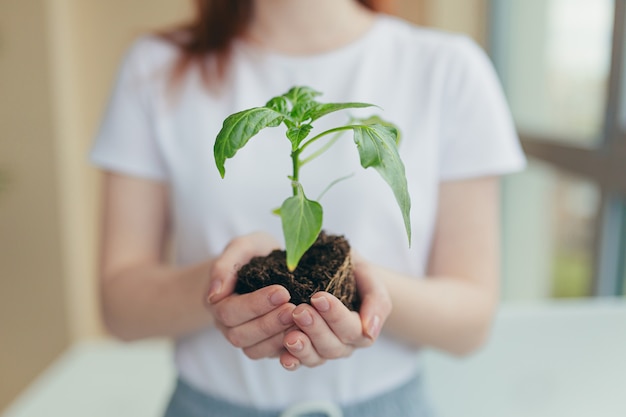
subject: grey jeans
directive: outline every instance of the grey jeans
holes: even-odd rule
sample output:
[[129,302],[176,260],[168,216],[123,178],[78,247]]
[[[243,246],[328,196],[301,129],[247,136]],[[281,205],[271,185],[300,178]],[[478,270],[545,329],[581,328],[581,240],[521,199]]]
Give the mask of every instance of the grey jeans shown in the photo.
[[362,402],[341,407],[330,403],[314,403],[298,404],[288,409],[272,411],[264,410],[258,410],[245,406],[234,404],[201,392],[179,379],[169,404],[164,417],[311,417],[436,417],[424,392],[422,378],[418,376],[414,378],[407,383],[391,391]]

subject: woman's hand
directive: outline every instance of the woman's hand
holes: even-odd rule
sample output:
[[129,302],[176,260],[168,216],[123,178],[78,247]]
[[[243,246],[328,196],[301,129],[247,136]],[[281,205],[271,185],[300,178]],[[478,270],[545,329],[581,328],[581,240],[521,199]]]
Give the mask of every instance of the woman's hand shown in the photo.
[[240,266],[248,262],[253,256],[265,256],[279,245],[270,235],[256,233],[235,239],[228,244],[221,256],[216,259],[211,268],[211,278],[206,303],[207,308],[214,317],[216,326],[233,346],[243,349],[244,353],[252,359],[256,359],[279,356],[284,350],[282,344],[285,331],[294,325],[292,315],[296,305],[288,303],[291,294],[283,287],[278,285],[269,286],[248,294],[233,294],[237,278],[237,271]]
[[287,333],[283,340],[285,350],[280,356],[281,365],[289,370],[294,370],[303,365],[309,367],[321,365],[327,360],[350,356],[355,349],[370,346],[377,338],[385,321],[391,312],[392,306],[390,296],[384,284],[374,276],[373,269],[362,259],[353,253],[353,266],[358,289],[362,302],[359,313],[351,311],[340,302],[337,298],[326,292],[317,292],[311,299],[311,305],[301,304],[294,309],[292,316],[297,328]]

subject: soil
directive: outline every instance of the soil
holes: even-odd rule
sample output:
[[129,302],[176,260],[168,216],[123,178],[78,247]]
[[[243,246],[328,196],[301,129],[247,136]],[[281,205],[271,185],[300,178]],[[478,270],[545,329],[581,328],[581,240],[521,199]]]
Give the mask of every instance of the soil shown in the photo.
[[277,250],[264,257],[255,257],[238,271],[238,281],[234,292],[241,294],[249,293],[266,286],[277,284],[284,286],[291,294],[290,302],[294,304],[309,303],[311,296],[319,291],[325,291],[334,295],[346,305],[351,311],[359,311],[360,301],[358,295],[350,257],[350,246],[348,242],[343,236],[329,235],[322,231],[313,246],[304,254],[295,270],[291,273],[287,268],[285,251]]

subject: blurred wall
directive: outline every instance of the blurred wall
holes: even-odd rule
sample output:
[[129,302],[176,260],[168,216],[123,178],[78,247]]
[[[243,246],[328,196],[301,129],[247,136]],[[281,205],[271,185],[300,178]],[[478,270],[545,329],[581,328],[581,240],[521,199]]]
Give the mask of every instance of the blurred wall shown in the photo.
[[[488,4],[489,0],[428,0],[425,7],[427,16],[426,19],[428,25],[451,31],[464,33],[470,36],[480,43],[484,45],[486,41],[488,16]],[[410,2],[410,0],[404,0],[404,2]]]
[[404,18],[418,24],[437,28],[448,31],[464,33],[470,36],[483,45],[486,43],[488,14],[487,13],[489,0],[394,0],[391,9]]
[[[74,341],[104,335],[99,322],[95,280],[99,184],[97,172],[89,166],[86,156],[106,103],[110,88],[123,53],[137,35],[182,21],[190,12],[190,0],[0,0],[0,172],[8,172],[8,183],[0,192],[0,410],[65,348]],[[398,14],[414,22],[467,33],[481,42],[484,38],[484,0],[397,0],[393,6]]]
[[46,39],[46,12],[43,1],[1,0],[0,5],[0,167],[9,177],[0,197],[0,409],[23,386],[69,343],[69,329],[66,322],[64,272],[61,243],[61,228],[59,222],[59,179],[56,164],[57,150],[54,141],[54,117],[52,105],[53,95],[49,76],[51,67]]
[[0,171],[7,174],[6,184],[0,192],[0,410],[69,344],[78,339],[101,335],[95,286],[98,185],[97,174],[87,163],[86,154],[106,101],[121,55],[137,34],[180,21],[189,11],[188,0],[53,0],[0,0]]

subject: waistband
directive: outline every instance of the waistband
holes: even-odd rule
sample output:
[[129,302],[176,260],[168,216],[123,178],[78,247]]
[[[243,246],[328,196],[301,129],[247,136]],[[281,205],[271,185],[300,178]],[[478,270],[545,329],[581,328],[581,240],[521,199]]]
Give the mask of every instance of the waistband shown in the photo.
[[164,417],[432,417],[436,416],[424,392],[422,377],[418,375],[406,383],[392,390],[362,402],[343,406],[329,402],[310,402],[298,403],[284,410],[259,410],[243,405],[235,404],[220,398],[214,397],[196,389],[179,378],[171,398]]

